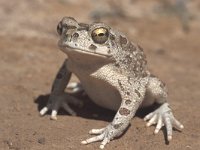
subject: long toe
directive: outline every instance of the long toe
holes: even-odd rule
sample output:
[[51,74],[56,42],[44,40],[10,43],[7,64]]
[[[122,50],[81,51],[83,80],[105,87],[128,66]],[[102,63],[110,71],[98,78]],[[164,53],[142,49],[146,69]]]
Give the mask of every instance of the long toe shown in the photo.
[[160,116],[159,115],[158,120],[154,133],[157,134],[160,130],[162,128],[163,120],[162,122],[162,117]]
[[40,110],[40,114],[41,116],[45,115],[48,110],[48,107],[44,107],[44,108]]
[[105,130],[105,128],[100,128],[102,129],[93,129],[89,131],[89,134],[102,134]]
[[164,115],[164,120],[166,127],[167,131],[167,135],[168,141],[171,141],[172,139],[172,124],[170,118],[171,117],[167,114]]
[[99,141],[103,140],[104,136],[104,134],[103,134],[96,136],[85,140],[80,143],[84,144],[87,144]]
[[152,112],[150,113],[144,117],[144,121],[146,121],[153,117],[154,113],[155,112]]
[[174,127],[178,127],[177,128],[182,130],[184,127],[177,119],[173,117],[173,124],[176,126]]
[[103,138],[105,139],[101,142],[100,149],[104,149],[105,145],[110,142],[110,139],[106,137],[107,138]]
[[75,116],[77,115],[75,111],[72,109],[71,108],[67,103],[63,103],[62,107],[66,110],[64,111],[67,111],[70,115]]
[[52,110],[51,116],[50,119],[53,120],[57,120],[57,110]]
[[157,118],[157,114],[156,114],[148,121],[147,125],[148,127],[151,126],[151,125],[156,123]]

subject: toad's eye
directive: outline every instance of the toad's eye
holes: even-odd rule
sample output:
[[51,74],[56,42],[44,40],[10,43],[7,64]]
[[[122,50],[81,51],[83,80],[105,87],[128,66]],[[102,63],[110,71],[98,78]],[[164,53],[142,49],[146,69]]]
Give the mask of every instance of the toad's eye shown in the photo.
[[98,28],[94,30],[93,30],[91,35],[94,42],[100,44],[102,44],[106,42],[108,38],[109,34],[107,29],[103,28]]
[[57,26],[57,32],[60,36],[62,33],[62,23],[60,22]]

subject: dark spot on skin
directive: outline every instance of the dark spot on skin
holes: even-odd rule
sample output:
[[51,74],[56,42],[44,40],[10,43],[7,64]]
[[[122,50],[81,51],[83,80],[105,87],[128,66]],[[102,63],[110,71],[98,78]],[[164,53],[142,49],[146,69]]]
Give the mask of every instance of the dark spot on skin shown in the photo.
[[139,75],[136,71],[135,74],[136,79]]
[[126,46],[127,40],[124,36],[123,38],[120,34],[120,44],[123,49],[126,49],[125,44]]
[[115,40],[115,36],[111,34],[110,35],[110,40]]
[[142,57],[141,53],[137,53],[136,56],[139,62],[142,58]]
[[61,79],[63,77],[61,73],[58,73],[56,77],[57,79]]
[[130,92],[126,92],[127,95],[130,95]]
[[144,58],[142,54],[138,54],[136,55],[137,59],[137,67],[141,68],[140,69],[140,71],[143,71],[147,63],[147,62]]
[[116,129],[120,128],[123,124],[124,123],[121,123],[113,125],[114,128]]
[[126,100],[125,103],[127,105],[129,105],[131,102],[131,100]]
[[130,79],[131,81],[131,77],[130,76],[126,77],[128,78],[128,83],[131,84]]
[[130,55],[129,54],[124,57],[127,59],[131,59]]
[[117,63],[115,63],[115,66],[117,67],[121,66]]
[[92,43],[89,47],[89,49],[96,50],[97,47],[93,44]]
[[113,48],[115,46],[115,42],[111,40],[111,44]]
[[135,89],[135,93],[139,96],[137,97],[141,97],[141,95],[137,89]]
[[138,65],[134,64],[133,69],[133,70],[136,74],[136,70],[137,66]]
[[118,78],[118,83],[121,89],[124,90],[123,86],[120,80]]
[[130,51],[130,53],[134,53],[132,52],[136,51],[136,47],[130,42],[129,41],[127,48],[128,51]]
[[147,75],[148,75],[146,71],[144,73],[143,71],[142,77],[147,77]]
[[127,44],[127,40],[124,36],[123,38],[120,34],[120,42],[121,46],[122,46]]
[[111,52],[110,48],[107,52],[108,52],[109,55]]
[[165,87],[165,83],[161,81],[160,86],[162,89]]
[[126,62],[130,64],[132,61],[132,59],[129,54],[125,56],[125,61],[128,61]]
[[129,110],[126,108],[120,108],[119,110],[119,114],[126,116],[130,114],[130,110]]

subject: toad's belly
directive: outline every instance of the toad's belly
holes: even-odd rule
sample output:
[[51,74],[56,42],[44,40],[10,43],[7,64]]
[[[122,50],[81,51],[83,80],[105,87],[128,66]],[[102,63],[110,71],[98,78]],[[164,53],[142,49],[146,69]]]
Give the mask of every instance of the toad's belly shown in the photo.
[[102,107],[112,110],[117,111],[121,103],[121,97],[117,89],[109,83],[104,80],[97,78],[96,78],[89,76],[84,76],[84,78],[80,77],[79,78],[84,89],[93,102]]
[[102,107],[112,110],[117,111],[119,108],[121,104],[121,96],[118,90],[117,86],[117,82],[120,77],[122,81],[126,77],[122,75],[117,75],[117,74],[113,69],[112,63],[111,65],[100,65],[100,67],[97,63],[93,66],[94,65],[86,66],[87,67],[81,65],[87,62],[78,63],[74,60],[73,62],[69,59],[67,66],[68,69],[76,75],[79,79],[84,89],[93,102]]

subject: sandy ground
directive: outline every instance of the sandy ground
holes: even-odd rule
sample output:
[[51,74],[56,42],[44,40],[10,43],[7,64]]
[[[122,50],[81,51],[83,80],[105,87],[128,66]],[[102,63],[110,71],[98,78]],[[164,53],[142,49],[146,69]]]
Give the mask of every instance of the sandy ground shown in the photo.
[[[170,144],[166,142],[164,128],[156,137],[153,133],[154,127],[146,128],[142,118],[149,110],[144,113],[142,109],[133,120],[129,129],[122,137],[111,142],[106,148],[109,150],[115,149],[122,150],[155,150],[159,149],[182,150],[198,150],[200,146],[200,123],[199,119],[200,97],[200,33],[200,3],[196,0],[191,1],[188,5],[192,15],[187,25],[187,29],[183,30],[181,23],[174,14],[164,13],[155,13],[152,7],[158,3],[158,1],[133,1],[129,5],[127,0],[122,4],[115,5],[116,0],[111,1],[109,5],[104,1],[100,3],[94,0],[78,1],[80,0],[41,0],[29,1],[25,0],[15,1],[0,0],[0,7],[0,103],[0,149],[5,150],[9,149],[20,150],[75,150],[79,149],[84,150],[91,150],[98,149],[100,143],[96,143],[85,146],[80,144],[80,141],[89,137],[88,131],[93,128],[98,128],[105,127],[112,119],[115,113],[94,105],[87,97],[81,97],[85,103],[83,108],[72,107],[77,111],[78,115],[74,117],[70,116],[64,111],[60,111],[57,121],[50,121],[49,114],[43,117],[38,116],[39,111],[47,102],[52,82],[57,71],[66,56],[58,49],[57,44],[58,37],[56,33],[56,27],[59,20],[64,16],[73,16],[78,20],[84,22],[91,22],[99,18],[103,21],[125,33],[131,40],[140,44],[144,49],[147,56],[149,69],[155,74],[159,76],[168,86],[170,95],[169,101],[176,117],[184,124],[185,128],[182,132],[175,130],[173,133],[173,139]],[[122,13],[117,14],[114,8],[118,8],[117,12],[127,10]],[[115,13],[111,12],[105,15],[106,11],[112,9]],[[72,81],[78,80],[73,76]],[[131,12],[131,7],[135,8]]]

